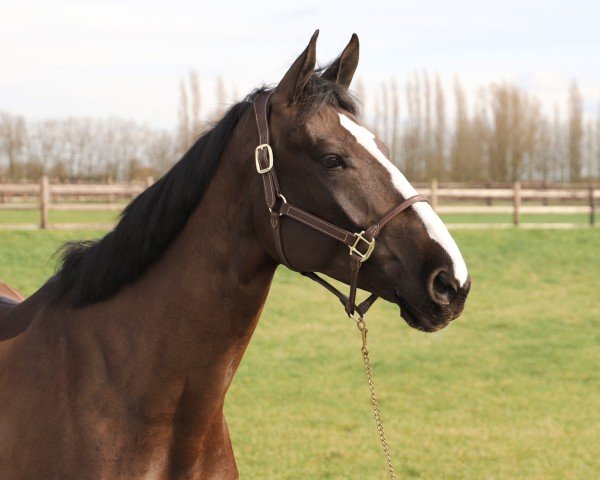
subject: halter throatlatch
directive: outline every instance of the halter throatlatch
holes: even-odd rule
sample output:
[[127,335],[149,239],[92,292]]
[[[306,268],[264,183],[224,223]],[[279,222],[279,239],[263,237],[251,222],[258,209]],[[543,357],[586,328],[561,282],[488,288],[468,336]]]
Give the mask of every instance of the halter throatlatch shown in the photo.
[[379,296],[372,294],[360,304],[356,306],[356,297],[359,271],[362,263],[368,260],[375,248],[375,238],[388,222],[416,202],[427,201],[427,197],[421,193],[408,198],[386,213],[381,219],[364,230],[354,233],[332,224],[288,202],[281,191],[275,170],[273,152],[269,144],[270,136],[268,114],[272,91],[264,91],[255,96],[254,109],[259,138],[259,144],[255,150],[256,171],[261,175],[277,253],[281,262],[291,270],[298,271],[288,262],[284,250],[281,231],[281,218],[287,216],[344,244],[349,248],[350,264],[350,290],[347,296],[315,273],[299,271],[303,275],[317,282],[336,296],[344,306],[346,313],[352,317],[356,311],[361,318]]

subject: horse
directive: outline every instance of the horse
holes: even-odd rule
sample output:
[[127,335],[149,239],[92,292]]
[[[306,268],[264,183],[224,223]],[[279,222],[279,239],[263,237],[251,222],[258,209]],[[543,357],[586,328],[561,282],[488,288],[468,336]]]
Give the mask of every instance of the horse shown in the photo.
[[[223,410],[225,396],[257,324],[277,267],[284,264],[311,277],[315,271],[399,305],[400,315],[413,327],[428,332],[443,328],[462,313],[472,281],[458,247],[433,209],[392,163],[385,145],[359,121],[357,103],[348,89],[359,59],[359,39],[355,34],[339,56],[324,68],[316,68],[317,31],[274,89],[259,88],[231,107],[212,129],[205,131],[173,167],[125,208],[113,230],[98,240],[66,243],[56,273],[28,299],[5,300],[0,318],[0,455],[0,477],[4,480],[37,479],[235,479],[239,475]],[[360,307],[338,292],[347,313],[363,315],[366,306]]]

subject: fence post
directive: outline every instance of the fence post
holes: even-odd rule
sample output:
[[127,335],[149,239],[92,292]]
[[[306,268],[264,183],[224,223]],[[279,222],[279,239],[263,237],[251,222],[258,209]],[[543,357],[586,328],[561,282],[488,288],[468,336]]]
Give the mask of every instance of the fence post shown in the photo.
[[518,226],[520,222],[520,217],[521,195],[521,185],[519,181],[515,181],[513,189],[513,222],[515,226]]
[[[115,197],[114,193],[109,193],[108,196],[108,203],[109,205],[114,203],[115,199]],[[107,185],[112,185],[114,182],[112,177],[110,175],[107,179]]]
[[48,211],[50,200],[50,195],[49,180],[47,176],[42,176],[40,183],[40,229],[48,229]]
[[430,204],[434,211],[436,211],[438,206],[438,182],[437,178],[432,178],[431,180],[430,191]]
[[589,188],[589,196],[590,216],[589,220],[590,222],[590,226],[594,226],[595,224],[595,213],[596,215],[595,208],[594,187],[594,183],[590,183]]
[[[544,196],[542,199],[542,205],[544,206],[548,206],[549,204],[548,197]],[[548,186],[547,182],[544,179],[541,186],[542,190],[546,190]]]

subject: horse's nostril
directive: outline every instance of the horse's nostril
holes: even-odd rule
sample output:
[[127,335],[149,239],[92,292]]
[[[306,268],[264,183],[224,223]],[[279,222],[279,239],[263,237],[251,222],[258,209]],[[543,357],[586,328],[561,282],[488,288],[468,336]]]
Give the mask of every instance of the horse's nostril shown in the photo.
[[436,303],[444,305],[450,304],[455,297],[458,289],[456,281],[447,271],[443,269],[437,270],[431,275],[428,286],[428,292],[431,299]]

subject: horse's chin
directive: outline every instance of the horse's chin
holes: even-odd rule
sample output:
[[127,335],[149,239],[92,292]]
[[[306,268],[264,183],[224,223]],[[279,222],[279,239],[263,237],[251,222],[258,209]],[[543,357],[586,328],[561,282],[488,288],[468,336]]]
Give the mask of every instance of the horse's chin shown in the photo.
[[441,319],[437,318],[433,319],[427,317],[419,312],[402,298],[398,297],[396,301],[400,309],[400,315],[406,322],[409,326],[418,330],[429,333],[441,330],[449,324],[450,319]]

